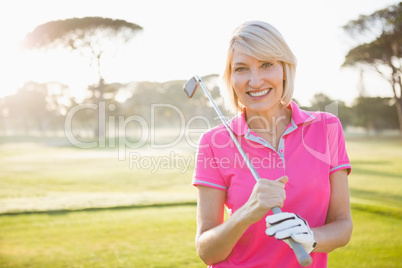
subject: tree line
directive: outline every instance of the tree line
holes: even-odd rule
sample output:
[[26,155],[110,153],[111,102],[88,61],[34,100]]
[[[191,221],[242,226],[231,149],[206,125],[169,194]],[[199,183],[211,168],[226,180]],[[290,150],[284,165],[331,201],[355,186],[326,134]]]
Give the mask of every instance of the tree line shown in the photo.
[[[210,122],[212,126],[220,123],[212,106],[202,92],[197,92],[192,99],[188,99],[183,90],[183,86],[186,81],[176,80],[162,83],[152,82],[140,82],[123,84],[117,83],[104,85],[105,94],[102,106],[94,91],[87,98],[79,102],[71,95],[68,87],[57,82],[45,83],[28,82],[14,94],[0,99],[0,135],[7,135],[62,134],[66,127],[66,115],[71,118],[71,127],[78,133],[86,133],[91,136],[99,135],[98,126],[99,120],[104,120],[103,124],[109,127],[113,119],[116,128],[119,117],[126,122],[125,128],[137,128],[138,119],[128,123],[127,118],[137,116],[150,127],[161,128],[170,128],[179,127],[183,118],[186,122],[193,119],[193,126],[207,127],[205,120]],[[311,106],[301,108],[308,110],[328,111],[327,107],[335,107],[334,111],[330,109],[329,112],[335,113],[340,119],[344,128],[353,127],[360,127],[370,132],[381,133],[381,131],[399,128],[397,112],[393,98],[359,96],[348,106],[342,101],[333,100],[323,93],[318,93],[310,100]],[[213,97],[222,111],[226,111],[220,91],[218,75],[210,75],[203,78]],[[91,108],[84,104],[91,104],[96,105]],[[201,116],[205,119],[196,119]]]

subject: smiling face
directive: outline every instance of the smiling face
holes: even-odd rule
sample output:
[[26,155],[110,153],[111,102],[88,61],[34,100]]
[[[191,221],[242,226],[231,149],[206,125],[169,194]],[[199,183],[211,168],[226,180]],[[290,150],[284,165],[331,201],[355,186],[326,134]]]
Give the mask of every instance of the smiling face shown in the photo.
[[282,63],[279,61],[274,60],[262,61],[248,55],[239,50],[235,50],[233,51],[231,80],[233,88],[239,100],[247,109],[247,114],[273,114],[280,110],[280,103],[283,93],[283,89],[284,73]]

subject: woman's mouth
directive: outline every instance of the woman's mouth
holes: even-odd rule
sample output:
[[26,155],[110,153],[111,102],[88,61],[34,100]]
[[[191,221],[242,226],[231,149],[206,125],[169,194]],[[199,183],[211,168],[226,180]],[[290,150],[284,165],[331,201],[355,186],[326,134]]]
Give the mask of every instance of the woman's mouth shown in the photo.
[[255,92],[247,92],[247,94],[248,94],[252,97],[259,97],[267,95],[270,91],[272,89],[266,89],[266,90]]

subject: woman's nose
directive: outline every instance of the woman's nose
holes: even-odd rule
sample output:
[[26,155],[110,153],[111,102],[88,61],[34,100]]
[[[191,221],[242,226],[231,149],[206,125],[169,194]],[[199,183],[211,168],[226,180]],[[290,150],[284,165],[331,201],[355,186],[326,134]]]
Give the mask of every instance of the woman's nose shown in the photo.
[[263,80],[260,74],[256,71],[250,73],[249,81],[248,83],[250,87],[254,88],[258,88],[263,85]]

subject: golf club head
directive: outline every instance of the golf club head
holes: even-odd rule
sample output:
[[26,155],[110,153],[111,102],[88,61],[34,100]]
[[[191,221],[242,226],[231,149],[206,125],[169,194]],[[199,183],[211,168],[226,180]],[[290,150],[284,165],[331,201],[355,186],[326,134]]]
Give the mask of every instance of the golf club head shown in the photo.
[[188,97],[191,98],[194,94],[199,84],[198,80],[197,80],[196,76],[194,76],[189,80],[187,81],[183,88]]

